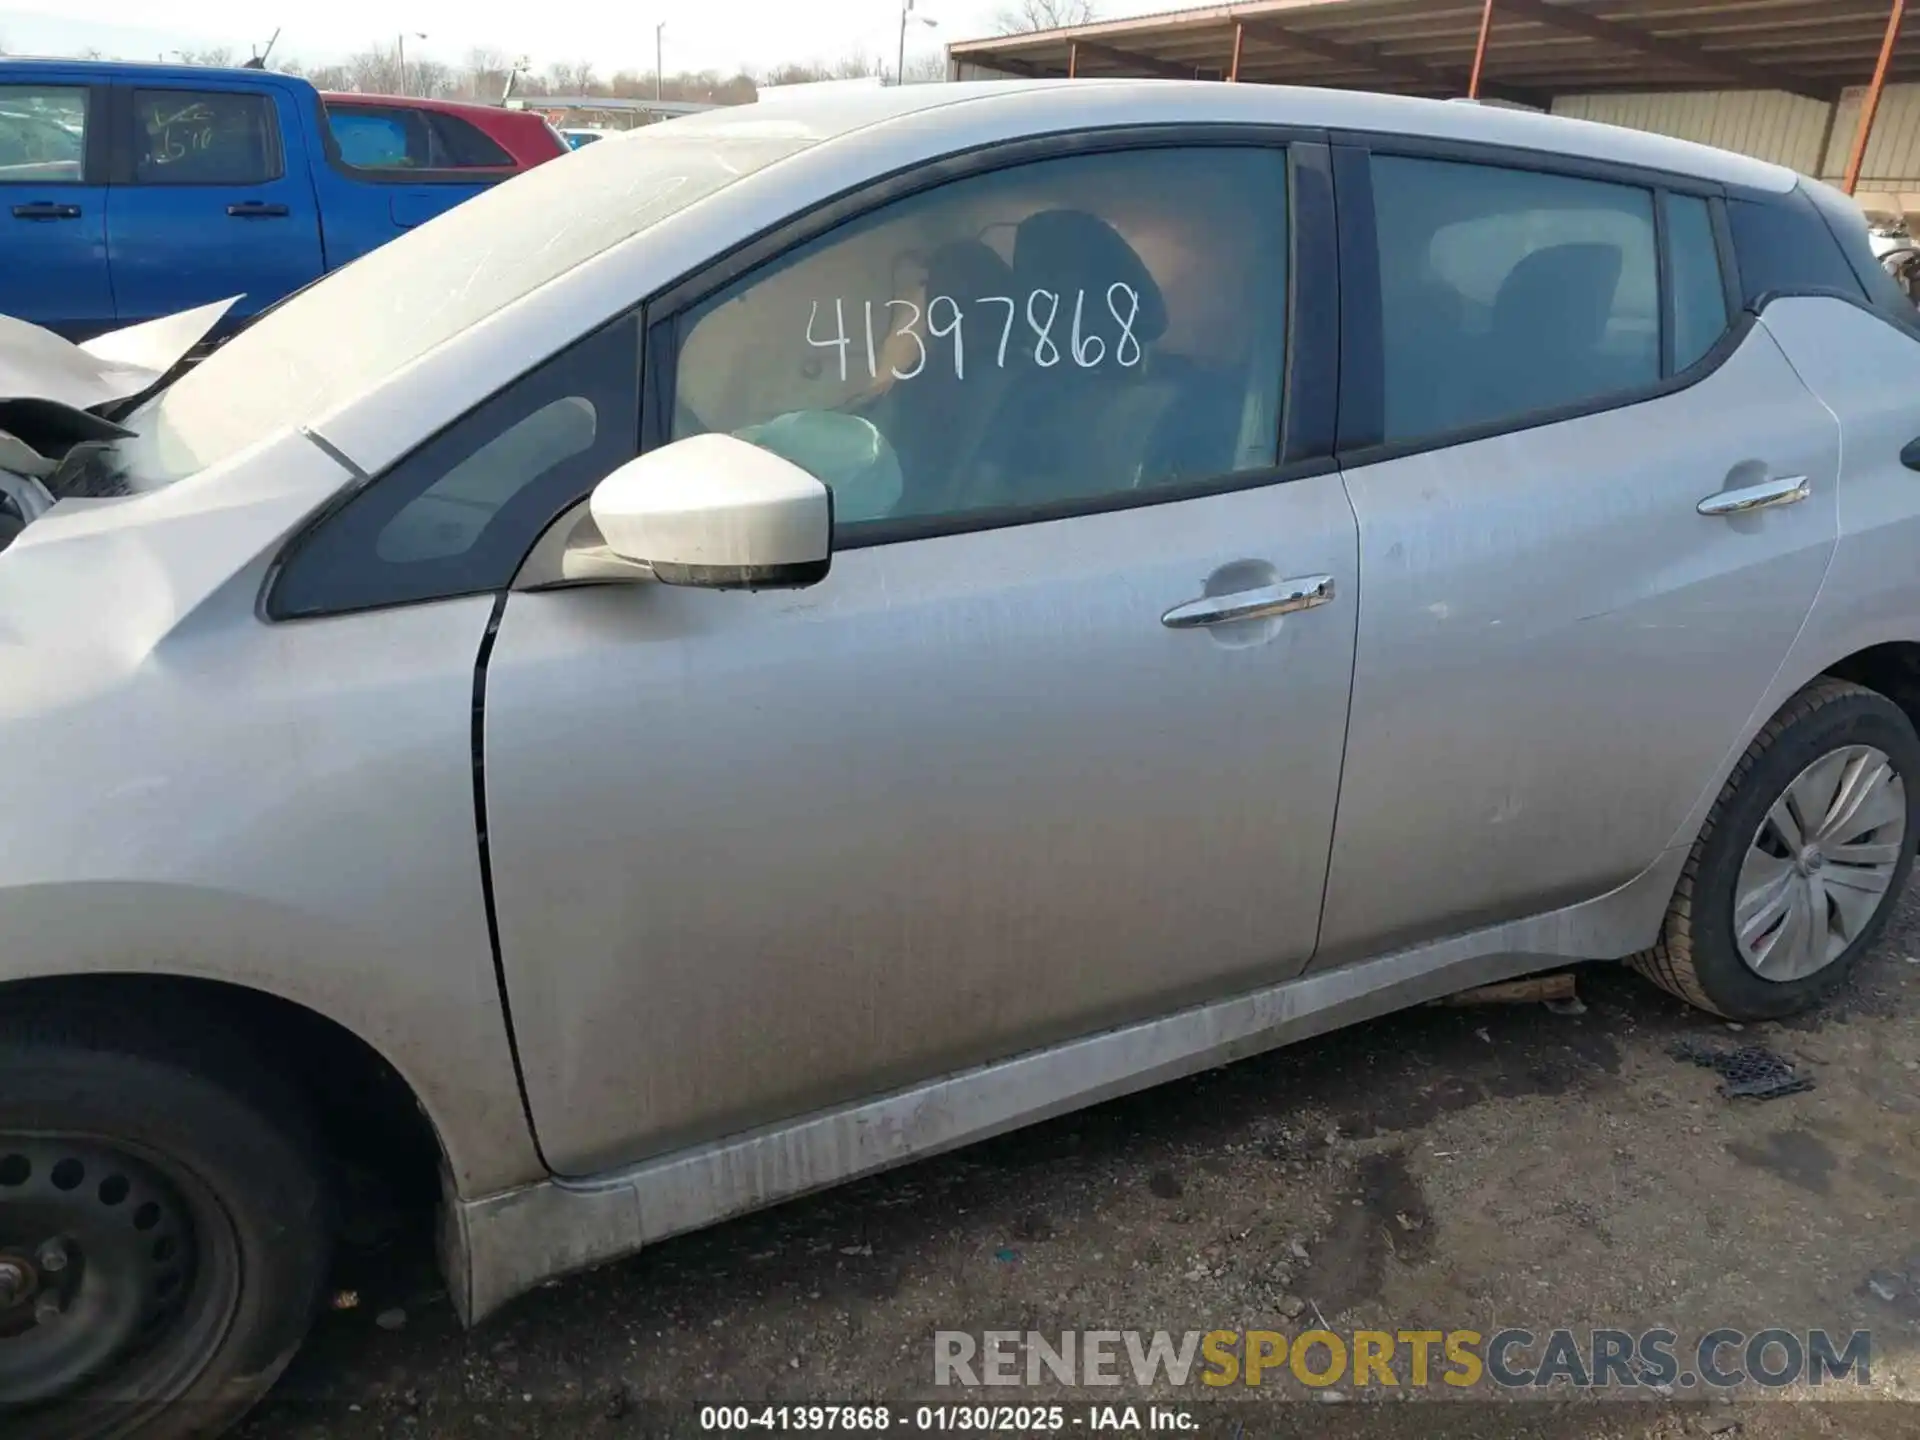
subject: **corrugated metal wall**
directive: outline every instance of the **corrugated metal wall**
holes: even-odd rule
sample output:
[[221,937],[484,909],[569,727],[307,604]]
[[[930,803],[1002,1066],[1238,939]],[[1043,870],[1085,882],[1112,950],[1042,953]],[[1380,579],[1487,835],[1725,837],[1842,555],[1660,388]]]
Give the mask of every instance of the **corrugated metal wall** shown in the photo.
[[1810,174],[1820,174],[1832,107],[1815,100],[1773,91],[1710,91],[1689,93],[1568,95],[1554,98],[1552,113],[1632,128],[1708,144],[1782,164]]
[[[1647,94],[1607,93],[1556,97],[1552,112],[1702,142],[1785,165],[1836,184],[1843,177],[1857,127],[1865,86],[1848,89],[1835,107],[1781,92],[1735,91]],[[1855,197],[1871,212],[1920,215],[1920,84],[1893,84],[1885,87]]]

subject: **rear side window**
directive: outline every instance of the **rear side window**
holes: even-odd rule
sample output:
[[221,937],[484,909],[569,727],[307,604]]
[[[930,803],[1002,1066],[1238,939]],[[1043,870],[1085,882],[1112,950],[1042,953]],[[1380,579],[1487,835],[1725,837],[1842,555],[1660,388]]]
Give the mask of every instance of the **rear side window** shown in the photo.
[[1635,391],[1656,383],[1661,375],[1659,285],[1652,191],[1638,187],[1493,166],[1376,155],[1371,161],[1382,305],[1384,440],[1403,443]]
[[423,169],[429,166],[431,140],[422,116],[419,111],[365,107],[328,107],[328,124],[343,164],[361,169]]
[[1730,198],[1727,207],[1744,299],[1750,305],[1773,293],[1825,293],[1865,300],[1865,291],[1833,235],[1810,202],[1798,191],[1760,199]]
[[518,380],[421,446],[318,525],[292,553],[274,587],[268,608],[275,619],[314,616],[505,589],[533,541],[550,521],[638,451],[638,320],[630,316],[587,336]]
[[180,90],[135,90],[134,95],[135,131],[135,181],[142,184],[249,185],[280,178],[282,167],[278,129],[270,96],[254,92],[196,92]]
[[1669,193],[1666,197],[1667,240],[1671,289],[1670,316],[1673,349],[1672,370],[1685,371],[1708,352],[1726,329],[1728,321],[1726,294],[1708,201],[1697,197]]
[[89,91],[83,86],[0,85],[0,183],[79,183],[82,179],[89,110]]
[[448,168],[505,168],[514,166],[514,159],[508,152],[471,122],[457,116],[437,112],[429,114],[429,122],[436,135],[444,165]]
[[440,170],[470,168],[513,168],[514,158],[475,126],[460,117],[401,106],[332,105],[327,109],[328,121],[342,163],[355,168],[381,170]]

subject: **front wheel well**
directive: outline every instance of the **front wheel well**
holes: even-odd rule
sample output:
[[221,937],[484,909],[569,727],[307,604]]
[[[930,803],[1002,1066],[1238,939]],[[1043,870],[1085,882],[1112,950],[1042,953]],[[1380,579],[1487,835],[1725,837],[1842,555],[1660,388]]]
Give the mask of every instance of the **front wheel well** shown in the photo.
[[293,1001],[231,983],[178,976],[106,973],[23,980],[0,984],[0,1016],[11,1033],[82,1032],[113,1044],[123,1034],[130,1048],[163,1049],[192,1069],[233,1056],[265,1067],[301,1102],[334,1175],[346,1232],[384,1229],[398,1217],[429,1213],[440,1195],[441,1147],[431,1122],[408,1083],[377,1051],[343,1026]]

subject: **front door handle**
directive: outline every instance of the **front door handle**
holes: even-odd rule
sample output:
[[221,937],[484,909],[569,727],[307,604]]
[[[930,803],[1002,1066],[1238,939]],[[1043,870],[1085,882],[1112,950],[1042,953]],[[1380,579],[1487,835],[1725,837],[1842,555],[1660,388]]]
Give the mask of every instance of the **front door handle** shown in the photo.
[[289,206],[281,204],[253,201],[231,204],[226,207],[226,212],[229,216],[237,218],[284,218],[290,214]]
[[12,207],[11,212],[15,218],[34,221],[77,219],[82,215],[81,206],[74,204],[42,201],[19,204]]
[[1162,623],[1169,628],[1180,629],[1195,628],[1238,621],[1273,617],[1316,608],[1329,602],[1335,594],[1334,578],[1328,575],[1315,575],[1278,581],[1271,585],[1217,596],[1206,596],[1173,607],[1162,616]]
[[1920,471],[1920,437],[1916,437],[1905,446],[1900,453],[1900,460],[1903,466],[1911,470]]
[[1745,514],[1765,509],[1794,504],[1809,499],[1810,487],[1808,476],[1798,475],[1772,478],[1755,484],[1725,490],[1700,501],[1697,506],[1698,513],[1704,516],[1721,517]]

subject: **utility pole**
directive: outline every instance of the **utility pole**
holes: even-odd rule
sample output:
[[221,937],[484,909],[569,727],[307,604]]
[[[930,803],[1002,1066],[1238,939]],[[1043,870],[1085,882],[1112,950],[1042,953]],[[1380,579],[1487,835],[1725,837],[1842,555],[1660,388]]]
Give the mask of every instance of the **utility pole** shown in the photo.
[[929,28],[937,27],[938,22],[931,18],[913,14],[914,0],[904,0],[900,16],[899,41],[896,69],[896,85],[904,85],[904,46],[905,36],[910,18]]
[[665,21],[656,24],[656,73],[654,98],[657,104],[662,100],[663,64],[662,36],[664,29]]
[[[407,32],[399,32],[397,36],[397,56],[399,75],[399,92],[402,97],[408,95],[404,42]],[[429,37],[423,32],[412,32],[417,39],[423,40]]]

